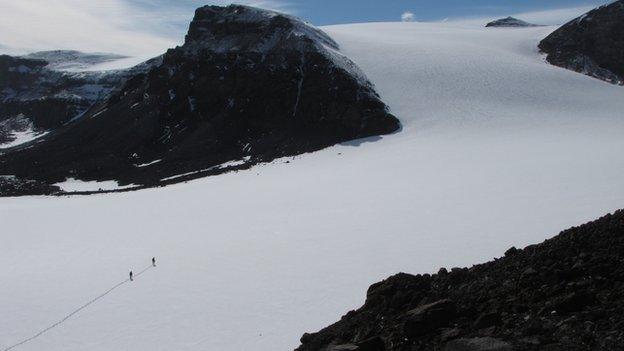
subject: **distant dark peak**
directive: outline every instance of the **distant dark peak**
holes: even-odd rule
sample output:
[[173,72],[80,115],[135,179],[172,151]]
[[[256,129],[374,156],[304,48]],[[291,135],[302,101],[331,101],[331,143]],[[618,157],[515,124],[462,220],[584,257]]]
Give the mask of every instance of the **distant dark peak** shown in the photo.
[[25,55],[25,57],[29,58],[38,59],[56,59],[60,58],[71,59],[69,58],[77,59],[87,57],[114,58],[119,59],[123,58],[127,58],[127,56],[120,55],[111,53],[87,53],[75,50],[50,50],[48,51],[40,51]]
[[[29,142],[41,143],[43,137],[73,121],[80,119],[86,111],[97,103],[106,100],[113,91],[122,87],[127,78],[146,72],[152,67],[159,64],[163,59],[156,58],[126,70],[99,72],[84,72],[84,68],[88,69],[99,63],[120,58],[122,56],[110,54],[86,54],[75,51],[56,50],[36,53],[20,57],[0,55],[0,154],[7,152],[7,148],[17,148],[26,147]],[[45,187],[20,186],[14,189],[50,189]],[[0,194],[2,191],[5,182],[0,184]],[[20,135],[31,135],[27,138],[19,138]]]
[[496,20],[491,22],[486,25],[486,27],[510,27],[514,28],[525,27],[536,27],[540,25],[538,25],[529,23],[519,19],[510,16],[505,18]]
[[186,38],[184,47],[191,48],[201,48],[220,53],[227,52],[257,52],[266,53],[276,50],[295,50],[314,51],[320,44],[338,50],[338,44],[322,31],[294,17],[273,11],[238,5],[231,5],[226,7],[212,6],[205,6],[197,9]]
[[42,60],[48,62],[48,68],[50,69],[63,71],[64,70],[81,70],[97,64],[128,58],[126,56],[108,53],[86,53],[74,50],[53,50],[51,51],[42,51],[33,53],[23,56],[24,58],[31,59]]
[[538,46],[542,51],[548,54],[547,59],[551,64],[579,72],[615,84],[624,84],[624,0],[619,0],[595,9],[565,24],[542,41]]

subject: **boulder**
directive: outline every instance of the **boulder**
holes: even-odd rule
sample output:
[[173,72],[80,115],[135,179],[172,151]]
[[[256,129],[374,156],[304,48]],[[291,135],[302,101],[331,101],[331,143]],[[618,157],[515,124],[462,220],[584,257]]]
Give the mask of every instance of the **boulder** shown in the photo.
[[449,299],[445,299],[424,305],[412,310],[407,313],[404,328],[405,333],[408,337],[418,336],[432,332],[440,328],[451,324],[457,312],[455,302]]

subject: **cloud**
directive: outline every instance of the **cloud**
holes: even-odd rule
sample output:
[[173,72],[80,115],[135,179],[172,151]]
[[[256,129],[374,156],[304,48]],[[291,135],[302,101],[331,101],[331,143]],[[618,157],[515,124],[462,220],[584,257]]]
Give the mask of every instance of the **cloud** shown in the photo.
[[566,23],[575,18],[580,16],[585,13],[590,11],[597,6],[584,6],[582,7],[575,7],[541,11],[537,11],[514,14],[513,16],[532,23],[550,25],[558,25]]
[[404,22],[412,22],[415,20],[415,16],[414,13],[407,11],[401,15],[401,20]]
[[[72,49],[91,52],[110,52],[136,56],[155,56],[182,42],[195,8],[206,4],[206,0],[99,0],[95,1],[75,0],[0,0],[0,37],[1,51],[30,51],[60,49]],[[289,4],[281,0],[240,0],[235,2],[286,12],[294,11]],[[208,3],[219,5],[227,5],[232,1],[219,0]]]

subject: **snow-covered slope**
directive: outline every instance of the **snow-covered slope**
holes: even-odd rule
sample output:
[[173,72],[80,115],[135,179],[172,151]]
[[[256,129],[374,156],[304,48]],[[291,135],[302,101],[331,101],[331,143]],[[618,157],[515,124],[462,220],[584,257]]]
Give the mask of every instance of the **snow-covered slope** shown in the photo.
[[47,68],[53,70],[77,72],[92,70],[93,67],[129,58],[125,56],[106,53],[87,53],[71,50],[55,50],[53,51],[44,51],[32,53],[25,56],[25,58],[43,60],[48,62]]
[[116,289],[51,330],[14,350],[285,350],[294,348],[303,332],[316,330],[336,320],[344,310],[362,305],[364,291],[372,283],[399,271],[418,273],[487,260],[511,247],[538,242],[560,230],[624,206],[624,138],[624,89],[545,63],[535,45],[555,28],[502,29],[494,31],[463,23],[428,24],[395,23],[336,26],[324,28],[366,73],[405,128],[393,136],[358,141],[244,171],[141,192],[84,197],[0,199],[1,246],[0,281],[4,282],[0,295],[0,346],[7,347],[46,328],[125,279],[129,268],[141,271],[155,255],[158,266]]

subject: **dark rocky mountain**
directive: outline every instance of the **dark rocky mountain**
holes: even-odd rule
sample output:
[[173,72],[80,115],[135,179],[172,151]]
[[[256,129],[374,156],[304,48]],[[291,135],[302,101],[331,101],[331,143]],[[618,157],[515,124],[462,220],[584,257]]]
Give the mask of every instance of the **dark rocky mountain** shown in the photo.
[[341,350],[364,351],[391,351],[442,350],[446,351],[581,350],[624,350],[624,209],[590,223],[564,231],[553,239],[519,250],[511,247],[502,258],[469,268],[442,269],[436,274],[417,275],[399,274],[369,287],[364,307],[348,313],[337,323],[314,334],[304,334],[299,351]]
[[501,19],[500,19],[490,22],[485,26],[488,27],[510,27],[514,28],[529,27],[536,27],[540,25],[538,25],[529,23],[518,19],[513,17],[509,17]]
[[576,71],[615,84],[624,84],[624,0],[619,0],[593,10],[567,23],[547,37],[539,45],[539,49],[548,54],[547,61],[554,65]]
[[17,139],[15,135],[24,134],[31,138],[59,128],[82,115],[93,105],[108,98],[113,91],[121,87],[127,78],[147,70],[156,60],[140,65],[133,69],[109,72],[65,72],[58,69],[82,67],[121,58],[115,55],[86,54],[75,51],[36,52],[25,57],[0,56],[0,149]]
[[352,61],[339,53],[338,45],[323,32],[290,16],[249,7],[232,5],[227,7],[208,6],[197,9],[183,46],[167,51],[161,62],[146,72],[135,75],[104,101],[93,106],[79,119],[56,130],[38,142],[14,149],[0,156],[0,167],[5,175],[12,175],[12,190],[21,182],[33,181],[45,187],[70,177],[86,180],[116,180],[123,184],[155,186],[246,167],[280,157],[314,151],[344,141],[395,132],[401,127],[399,121],[390,114],[370,83]]

